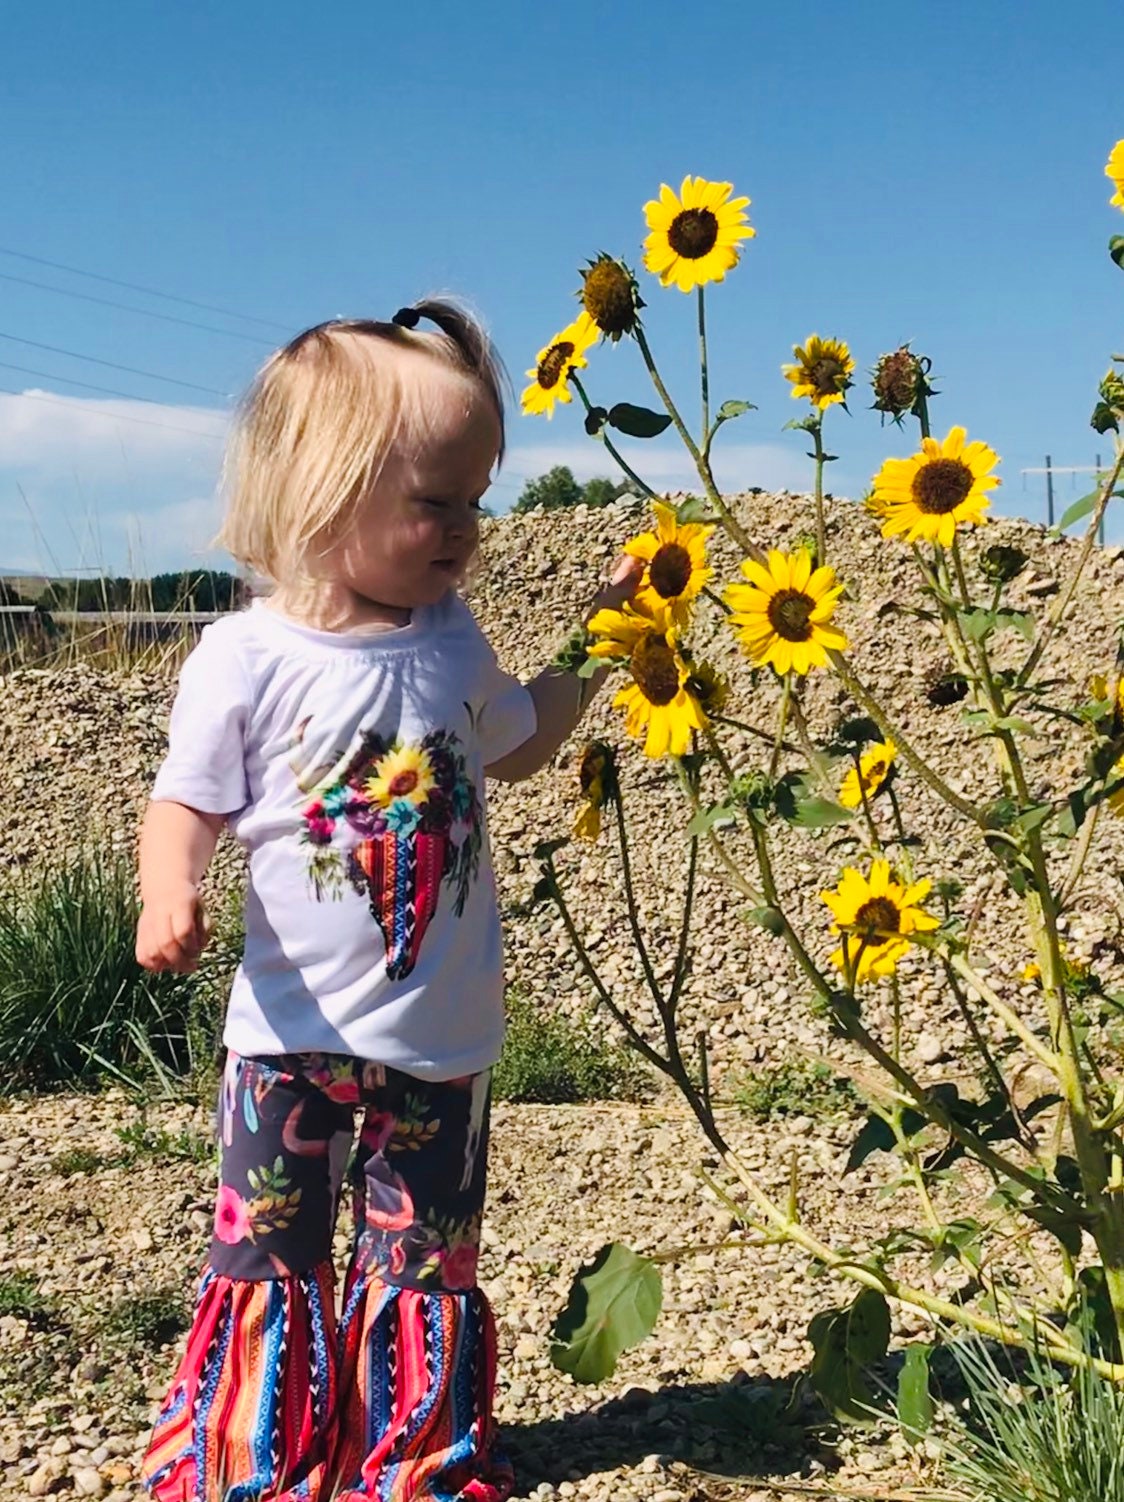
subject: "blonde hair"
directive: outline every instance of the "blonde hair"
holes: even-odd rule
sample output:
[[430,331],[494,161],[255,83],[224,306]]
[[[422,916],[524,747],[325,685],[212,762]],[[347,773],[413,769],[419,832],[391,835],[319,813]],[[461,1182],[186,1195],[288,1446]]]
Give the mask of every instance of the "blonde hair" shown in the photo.
[[[316,573],[309,563],[318,541],[346,526],[356,505],[378,477],[396,435],[418,420],[415,383],[404,380],[400,353],[423,353],[479,382],[496,409],[500,425],[499,460],[504,452],[503,367],[481,323],[470,312],[447,300],[430,298],[398,312],[392,322],[335,319],[305,330],[266,360],[239,406],[224,460],[225,519],[216,542],[246,567],[278,584],[311,584]],[[437,324],[439,333],[413,331],[421,316]]]

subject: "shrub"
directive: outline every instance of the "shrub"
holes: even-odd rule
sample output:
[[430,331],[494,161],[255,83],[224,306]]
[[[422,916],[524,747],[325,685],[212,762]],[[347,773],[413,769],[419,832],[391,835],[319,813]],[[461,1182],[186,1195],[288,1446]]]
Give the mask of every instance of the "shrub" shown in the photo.
[[4,878],[0,897],[0,1091],[34,1086],[94,1083],[108,1077],[132,1086],[155,1080],[163,1087],[207,1064],[203,1052],[214,1031],[214,1012],[221,973],[229,963],[229,946],[220,941],[196,976],[149,975],[133,956],[137,908],[131,861],[91,842]]
[[528,480],[513,507],[513,512],[519,513],[538,508],[549,510],[564,508],[582,504],[600,508],[609,504],[628,489],[627,484],[598,476],[582,484],[577,480],[568,466],[558,465],[542,476]]
[[126,1296],[105,1310],[97,1321],[97,1334],[110,1343],[128,1346],[142,1345],[155,1349],[173,1341],[189,1326],[190,1314],[185,1298],[179,1289],[165,1288],[148,1293]]
[[523,992],[512,988],[507,1001],[508,1023],[504,1049],[493,1075],[493,1094],[496,1099],[515,1102],[568,1103],[605,1099],[641,1099],[650,1092],[650,1076],[629,1050],[607,1040],[588,1019],[575,1022],[557,1012],[540,1010]]

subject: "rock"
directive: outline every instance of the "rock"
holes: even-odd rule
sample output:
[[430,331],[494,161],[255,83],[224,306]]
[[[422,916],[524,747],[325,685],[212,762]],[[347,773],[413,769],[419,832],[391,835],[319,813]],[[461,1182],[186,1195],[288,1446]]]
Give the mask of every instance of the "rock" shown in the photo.
[[942,1060],[946,1055],[946,1050],[944,1045],[934,1034],[926,1032],[917,1039],[916,1050],[918,1058],[925,1064],[932,1065]]
[[95,1468],[81,1468],[73,1471],[72,1476],[75,1492],[80,1496],[100,1498],[108,1491],[109,1485],[107,1481]]

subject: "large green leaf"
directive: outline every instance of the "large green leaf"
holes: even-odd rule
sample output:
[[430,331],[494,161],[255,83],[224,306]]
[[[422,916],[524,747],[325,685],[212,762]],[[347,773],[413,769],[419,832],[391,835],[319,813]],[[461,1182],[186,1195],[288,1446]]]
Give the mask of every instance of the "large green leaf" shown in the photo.
[[809,1325],[809,1338],[815,1350],[809,1373],[809,1381],[833,1415],[842,1422],[871,1426],[877,1418],[875,1397],[865,1378],[864,1370],[885,1357],[889,1345],[891,1326],[889,1306],[881,1292],[868,1288],[862,1290],[848,1307],[820,1312]]
[[607,420],[612,427],[630,436],[640,438],[650,438],[658,436],[665,431],[672,421],[669,415],[657,413],[647,408],[627,403],[617,403],[609,411]]
[[553,1365],[583,1383],[600,1383],[612,1375],[621,1352],[642,1342],[653,1330],[662,1304],[662,1276],[656,1264],[619,1243],[605,1244],[591,1263],[581,1267],[572,1284],[568,1301],[556,1320],[550,1354]]
[[1100,490],[1094,490],[1073,503],[1064,513],[1053,530],[1058,533],[1065,531],[1068,527],[1090,515],[1095,509],[1100,498]]
[[897,1396],[898,1418],[908,1444],[917,1445],[931,1426],[934,1412],[934,1406],[929,1387],[929,1366],[932,1350],[931,1346],[915,1343],[907,1348],[899,1377]]

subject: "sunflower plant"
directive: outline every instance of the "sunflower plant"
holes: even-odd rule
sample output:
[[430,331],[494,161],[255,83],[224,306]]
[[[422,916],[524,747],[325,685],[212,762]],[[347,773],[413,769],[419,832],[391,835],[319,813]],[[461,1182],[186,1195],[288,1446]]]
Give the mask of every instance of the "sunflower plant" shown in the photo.
[[[581,758],[578,836],[614,840],[621,862],[624,914],[643,978],[644,998],[620,996],[599,971],[565,893],[565,838],[540,845],[538,899],[553,901],[596,996],[640,1054],[678,1088],[718,1161],[703,1177],[732,1218],[725,1250],[747,1256],[747,1244],[789,1243],[860,1286],[854,1304],[814,1319],[812,1381],[839,1415],[859,1417],[860,1366],[886,1354],[890,1300],[912,1308],[934,1337],[958,1327],[1124,1382],[1124,1075],[1119,1048],[1124,997],[1064,950],[1063,934],[1106,821],[1124,809],[1124,654],[1089,686],[1064,685],[1049,664],[1110,502],[1124,495],[1123,391],[1111,370],[1100,386],[1100,431],[1114,434],[1114,456],[1085,505],[1089,525],[1067,578],[1038,617],[1010,596],[1029,559],[1015,547],[985,544],[1000,456],[958,422],[937,437],[930,429],[931,361],[903,344],[874,363],[872,409],[919,433],[875,473],[865,507],[872,534],[914,565],[924,605],[907,607],[938,631],[948,660],[925,690],[933,710],[959,714],[971,747],[970,775],[915,743],[872,687],[852,644],[848,559],[825,557],[822,419],[852,388],[856,360],[841,338],[808,337],[782,375],[811,411],[797,424],[813,435],[817,475],[814,517],[794,498],[789,537],[814,523],[808,539],[782,547],[716,486],[709,456],[722,427],[753,409],[743,398],[710,407],[705,292],[733,272],[754,233],[732,185],[688,177],[645,205],[644,266],[667,292],[694,295],[699,341],[699,420],[690,424],[659,369],[644,328],[639,282],[625,261],[600,253],[583,273],[581,318],[541,354],[524,409],[543,412],[550,381],[571,384],[585,407],[585,425],[652,500],[652,525],[625,544],[645,569],[633,601],[594,616],[558,660],[582,674],[611,667],[624,739],[665,770],[682,799],[686,872],[671,952],[655,953],[632,876],[627,763],[607,739]],[[679,1014],[690,980],[695,893],[704,862],[732,885],[747,920],[789,951],[793,971],[836,1041],[835,1071],[849,1072],[868,1108],[847,1171],[884,1152],[896,1165],[887,1192],[900,1211],[891,1233],[866,1249],[831,1244],[804,1222],[797,1174],[780,1200],[729,1142],[714,1089],[708,1038],[685,1039]],[[613,1245],[581,1274],[556,1330],[555,1362],[586,1381],[608,1374],[617,1353],[656,1320],[660,1261]],[[1024,975],[995,976],[978,956],[979,905],[968,907],[949,853],[926,840],[921,794],[944,805],[1020,912],[1028,955]],[[703,493],[676,506],[655,494],[617,452],[611,430],[649,437],[673,427],[695,463]],[[963,1020],[972,1051],[953,1081],[919,1058],[905,1020],[913,990],[937,991]],[[632,341],[655,389],[656,409],[596,404],[583,383],[597,373],[596,343]],[[1028,762],[1030,741],[1059,727],[1087,738],[1087,761],[1076,781]],[[828,738],[814,735],[806,685],[816,675],[832,675],[847,715]],[[917,1254],[960,1270],[960,1291],[948,1297],[916,1271]],[[737,676],[719,671],[717,639],[725,640],[764,714],[742,710]],[[920,1344],[906,1366],[914,1406],[929,1347]],[[811,841],[801,861],[777,861],[780,839]],[[629,1328],[617,1327],[623,1285],[632,1283]],[[799,868],[823,868],[812,904]],[[727,578],[718,560],[720,536],[738,557]],[[1082,1300],[1097,1308],[1092,1325],[1068,1318]],[[1114,186],[1124,183],[1120,144],[1109,160]]]

